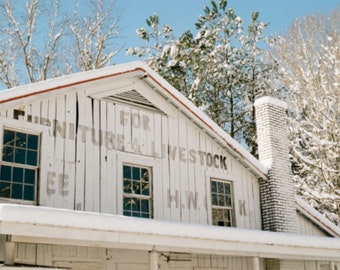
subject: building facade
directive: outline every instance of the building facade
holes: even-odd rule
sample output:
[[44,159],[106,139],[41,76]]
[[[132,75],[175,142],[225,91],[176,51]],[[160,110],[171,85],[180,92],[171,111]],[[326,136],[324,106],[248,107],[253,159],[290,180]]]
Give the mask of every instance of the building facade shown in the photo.
[[256,159],[175,89],[143,63],[136,62],[67,76],[0,92],[0,227],[3,268],[14,269],[24,267],[31,269],[51,268],[72,269],[193,269],[197,270],[236,269],[340,269],[340,230],[295,196],[289,170],[288,148],[285,130],[285,103],[269,98],[262,98],[256,104],[257,111],[260,160]]

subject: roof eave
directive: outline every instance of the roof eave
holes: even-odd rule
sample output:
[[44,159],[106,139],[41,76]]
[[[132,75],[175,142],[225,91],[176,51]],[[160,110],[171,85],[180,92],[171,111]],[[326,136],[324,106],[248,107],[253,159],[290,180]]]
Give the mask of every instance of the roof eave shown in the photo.
[[340,238],[340,228],[334,224],[319,212],[311,206],[308,203],[298,196],[295,196],[296,207],[298,211],[315,224],[330,235],[334,237]]
[[34,206],[12,205],[1,204],[0,209],[0,233],[11,236],[13,242],[87,246],[92,247],[115,248],[182,252],[194,253],[268,258],[316,260],[340,260],[340,241],[334,238],[305,236],[301,235],[231,228],[224,228],[206,225],[185,224],[138,218],[134,218],[105,214],[83,212]]

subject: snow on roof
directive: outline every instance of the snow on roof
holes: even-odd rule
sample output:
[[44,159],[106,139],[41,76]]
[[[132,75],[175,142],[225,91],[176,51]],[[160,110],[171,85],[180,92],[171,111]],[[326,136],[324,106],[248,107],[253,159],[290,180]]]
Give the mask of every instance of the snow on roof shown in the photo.
[[271,104],[286,109],[288,108],[288,104],[285,102],[269,96],[265,96],[258,99],[254,102],[254,106],[256,107],[265,104]]
[[34,206],[7,204],[0,204],[0,234],[11,235],[12,242],[43,243],[47,244],[80,245],[113,248],[122,248],[146,250],[185,252],[207,254],[245,256],[251,256],[267,258],[278,258],[324,260],[340,260],[340,240],[335,238],[309,236],[294,234],[220,227],[205,225],[178,223],[138,218],[134,218],[107,214],[93,213]]
[[340,228],[333,223],[326,217],[319,212],[311,206],[304,200],[298,196],[295,196],[295,200],[297,209],[300,212],[310,220],[322,229],[331,235],[338,238],[340,237]]
[[96,81],[103,79],[120,76],[138,71],[143,72],[142,62],[134,62],[130,63],[88,71],[86,72],[81,72],[50,79],[30,84],[4,90],[0,90],[0,104],[4,105],[7,103],[11,104],[18,101],[22,103],[22,99],[26,100],[28,98],[47,93],[51,94],[57,92],[64,90],[68,91],[70,87],[77,86]]
[[251,169],[260,178],[266,179],[268,171],[261,162],[251,155],[244,147],[229,136],[229,135],[204,113],[165,80],[155,72],[147,65],[142,62],[138,61],[86,72],[77,73],[32,84],[0,91],[0,103],[2,106],[6,105],[20,104],[31,101],[38,96],[44,95],[59,94],[68,91],[72,88],[78,87],[88,83],[98,82],[100,80],[114,78],[120,76],[136,76],[143,80],[151,86],[159,93],[197,124],[206,130],[209,135],[217,139],[221,145],[226,146],[228,152],[243,164]]

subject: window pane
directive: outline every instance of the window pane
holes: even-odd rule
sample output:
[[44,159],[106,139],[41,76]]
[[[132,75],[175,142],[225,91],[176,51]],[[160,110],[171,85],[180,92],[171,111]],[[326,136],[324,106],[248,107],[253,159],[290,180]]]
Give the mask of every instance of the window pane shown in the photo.
[[10,198],[10,193],[11,189],[10,188],[10,183],[8,182],[4,182],[0,181],[0,196],[6,198]]
[[12,187],[12,195],[11,197],[15,199],[22,199],[22,193],[23,185],[21,184],[14,184],[13,182]]
[[35,170],[27,169],[25,169],[25,184],[29,184],[34,185],[35,183]]
[[223,183],[221,182],[217,182],[217,192],[223,194],[224,192]]
[[148,182],[142,182],[142,195],[144,195],[149,196],[150,194],[150,186]]
[[130,211],[131,209],[131,199],[129,198],[124,198],[123,203],[123,207],[124,211],[128,211],[126,210]]
[[140,211],[140,200],[136,198],[132,198],[131,200],[132,206],[132,211],[140,212],[138,211]]
[[149,213],[149,200],[142,200],[141,203],[141,211],[145,213]]
[[24,169],[22,168],[17,167],[13,167],[13,182],[15,182],[22,183],[23,181],[23,173]]
[[10,146],[4,146],[3,148],[3,152],[2,159],[3,161],[12,162],[13,162],[14,154],[14,147]]
[[131,180],[129,179],[124,179],[123,186],[124,184],[123,190],[124,188],[124,193],[130,194],[131,192],[132,194],[132,187]]
[[217,191],[217,182],[216,181],[212,181],[211,184],[211,191],[212,193],[216,193]]
[[26,164],[29,165],[36,166],[37,164],[37,162],[38,156],[36,151],[28,150],[27,153],[27,160]]
[[124,180],[126,178],[131,179],[131,167],[129,166],[125,166],[124,164],[123,169],[123,176]]
[[220,226],[231,226],[231,223],[230,214],[229,210],[225,209],[213,209],[212,212],[212,217],[213,225]]
[[4,130],[4,133],[3,144],[9,146],[14,146],[14,142],[15,132],[10,130]]
[[132,167],[133,176],[133,180],[140,180],[141,178],[140,172],[140,168],[134,167]]
[[33,201],[35,198],[34,190],[34,186],[29,186],[25,185],[24,188],[24,198],[22,199],[27,200],[29,200]]
[[217,194],[213,194],[215,193],[211,194],[212,201],[212,205],[217,206],[218,205],[217,201],[218,202],[217,198]]
[[137,182],[138,181],[133,181],[133,193],[136,194],[140,194],[141,192],[140,186],[140,182],[139,181]]
[[225,204],[224,195],[218,195],[218,205],[221,206],[225,206]]
[[15,146],[16,144],[16,147],[26,148],[27,146],[26,142],[27,140],[27,134],[19,132],[16,132],[16,138],[15,136],[16,141]]
[[230,188],[230,184],[226,183],[225,182],[224,188],[225,192],[223,193],[228,194],[232,193],[231,192]]
[[149,170],[145,168],[142,168],[141,171],[142,179],[144,182],[148,182],[149,180]]
[[13,167],[9,166],[2,165],[1,167],[0,180],[9,181],[11,181],[12,175],[11,176],[12,168]]
[[15,163],[26,164],[26,151],[24,149],[16,148],[15,150],[15,154],[14,161]]
[[27,143],[27,148],[30,149],[34,150],[38,150],[38,136],[36,135],[30,135],[29,133]]
[[226,197],[226,206],[231,207],[232,207],[232,200],[230,195]]
[[218,225],[219,221],[223,220],[223,211],[222,213],[221,209],[212,209],[212,217],[213,225]]

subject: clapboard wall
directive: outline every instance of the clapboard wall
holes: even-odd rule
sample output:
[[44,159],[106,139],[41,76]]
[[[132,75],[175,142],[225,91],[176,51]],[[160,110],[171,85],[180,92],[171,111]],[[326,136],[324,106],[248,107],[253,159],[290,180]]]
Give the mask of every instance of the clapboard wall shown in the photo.
[[[18,244],[16,251],[16,262],[28,265],[36,265],[42,267],[59,267],[63,269],[84,270],[131,270],[138,269],[145,270],[149,269],[149,256],[148,251],[144,251],[117,249],[96,248],[92,247],[70,246],[35,244]],[[215,270],[219,269],[246,270],[253,270],[252,258],[246,257],[222,256],[218,255],[200,254],[178,253],[165,252],[159,255],[159,269],[170,270],[170,269],[181,270]],[[339,269],[340,263],[309,261],[291,261],[293,267],[298,262],[302,269],[315,270],[326,270]],[[0,237],[0,259],[2,261],[4,237]],[[260,259],[260,269],[266,269],[264,260]]]
[[[158,219],[205,224],[211,223],[210,186],[209,182],[211,177],[233,182],[234,205],[237,227],[255,229],[261,229],[261,221],[259,197],[259,187],[257,177],[236,160],[230,156],[226,148],[220,145],[201,128],[179,111],[164,100],[162,104],[157,104],[159,108],[166,107],[170,109],[165,112],[161,110],[152,110],[89,97],[94,90],[73,89],[60,95],[53,95],[31,99],[28,103],[24,99],[18,104],[0,109],[1,127],[18,128],[41,133],[41,149],[38,205],[115,214],[122,214],[122,164],[129,163],[152,167],[153,175],[154,218]],[[173,112],[169,116],[168,111]]]
[[[145,80],[153,74],[122,72],[117,75],[104,75],[100,72],[97,78],[80,75],[75,79],[65,78],[63,82],[51,81],[22,89],[14,89],[15,95],[8,94],[1,102],[0,113],[0,142],[3,142],[3,129],[7,128],[40,134],[40,160],[37,201],[31,204],[59,208],[123,215],[123,164],[133,164],[152,168],[153,212],[154,219],[178,222],[205,224],[212,224],[210,184],[212,178],[231,182],[236,228],[261,229],[261,218],[259,188],[259,176],[241,160],[236,160],[230,153],[236,153],[238,149],[229,153],[228,145],[222,144],[220,138],[214,138],[214,133],[208,123],[203,124],[204,117],[199,120],[194,117],[195,112],[190,105],[182,111],[187,101],[181,99],[169,91],[168,95],[161,92],[167,90],[160,81]],[[36,266],[59,267],[67,269],[111,269],[118,270],[149,269],[149,251],[145,251],[89,247],[91,246],[69,246],[57,238],[53,245],[37,243],[15,243],[15,263]],[[160,269],[191,269],[210,270],[223,269],[246,270],[254,269],[254,261],[258,269],[265,269],[268,264],[267,259],[259,258],[259,266],[256,258],[184,253],[180,250],[174,253],[168,252],[158,253],[158,265]],[[132,103],[116,102],[116,96],[132,90],[138,99],[145,99],[151,106],[142,107]],[[312,261],[298,261],[302,269],[331,269],[335,264]],[[6,235],[1,235],[0,240],[0,260],[3,260]],[[307,234],[317,234],[307,228],[308,222],[300,219],[300,223],[306,225],[300,230]],[[0,202],[29,203],[1,198]],[[298,263],[291,261],[292,266]],[[38,89],[39,94],[33,90]]]

